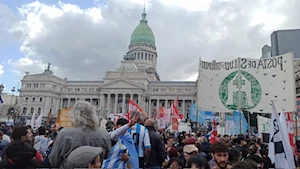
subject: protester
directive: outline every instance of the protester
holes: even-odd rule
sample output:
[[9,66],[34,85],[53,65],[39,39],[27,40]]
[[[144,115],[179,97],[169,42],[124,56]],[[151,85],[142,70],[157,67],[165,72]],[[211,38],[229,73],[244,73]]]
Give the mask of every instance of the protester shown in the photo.
[[[33,139],[31,131],[27,126],[23,126],[21,127],[16,127],[13,131],[11,135],[12,143],[15,142],[25,142],[32,146],[33,149]],[[37,150],[36,153],[35,159],[40,162],[44,161],[43,160],[43,157],[41,155]],[[3,160],[7,159],[6,152],[5,154],[6,149],[4,149],[2,153],[2,158]]]
[[81,168],[100,168],[101,164],[101,159],[100,155],[102,154],[103,150],[101,147],[83,146],[82,146],[75,149],[71,152],[67,158],[67,162],[66,165],[68,169]]
[[139,156],[139,166],[140,168],[144,168],[144,166],[147,166],[150,156],[151,152],[151,145],[149,136],[148,129],[144,126],[143,125],[146,119],[146,117],[145,113],[141,113],[137,111],[133,111],[130,115],[130,118],[132,118],[136,116],[138,114],[140,114],[140,117],[138,123],[136,124],[130,129],[128,131],[131,135],[134,141],[135,141],[134,144],[137,148],[137,152]]
[[39,152],[40,152],[43,157],[47,156],[46,155],[46,153],[48,149],[48,140],[45,136],[46,128],[42,126],[38,128],[37,136],[35,136],[34,141],[34,148]]
[[36,150],[29,144],[27,142],[15,141],[10,145],[8,146],[5,152],[5,156],[8,158],[3,159],[3,160],[0,164],[0,168],[3,169],[16,168],[29,169],[38,168],[42,167],[41,163],[38,162],[35,158],[36,154]]
[[103,152],[101,157],[108,158],[111,147],[111,141],[110,137],[105,129],[99,128],[99,120],[97,116],[94,108],[89,102],[83,101],[77,101],[74,105],[72,109],[69,113],[69,117],[71,121],[73,128],[65,128],[60,131],[55,141],[49,156],[49,162],[53,168],[59,168],[64,169],[68,167],[66,163],[68,155],[76,148],[82,146],[86,146],[101,147],[103,148]]
[[[148,119],[144,123],[149,132],[151,147],[151,154],[148,162],[146,168],[155,169],[160,169],[165,159],[166,154],[165,150],[164,145],[161,138],[159,134],[156,133],[154,121],[150,119]],[[174,143],[172,142],[168,144],[170,145]]]
[[228,145],[225,143],[221,142],[217,142],[212,145],[211,150],[212,156],[216,163],[216,165],[214,166],[209,166],[213,169],[231,169],[231,167],[228,163],[228,159],[229,155],[228,156],[229,149]]
[[[103,163],[102,167],[103,169],[110,168],[118,168],[122,169],[131,168],[137,168],[139,167],[138,160],[138,155],[135,149],[134,143],[132,138],[130,134],[124,132],[135,124],[134,119],[135,118],[131,119],[131,123],[129,123],[127,119],[123,118],[121,118],[117,120],[116,126],[116,130],[113,132],[109,133],[111,137],[112,141],[112,150],[109,155],[108,159],[104,160]],[[119,131],[123,132],[124,133],[120,136],[118,135]]]

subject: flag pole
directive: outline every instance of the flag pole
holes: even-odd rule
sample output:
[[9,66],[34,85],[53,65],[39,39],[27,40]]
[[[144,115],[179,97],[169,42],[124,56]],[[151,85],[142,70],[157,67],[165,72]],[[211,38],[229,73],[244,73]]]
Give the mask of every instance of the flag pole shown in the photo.
[[295,112],[295,127],[296,129],[295,128],[296,132],[295,138],[296,136],[295,140],[298,140],[298,132],[297,119],[297,109]]
[[238,76],[237,74],[238,82],[238,109],[240,113],[239,114],[239,120],[240,134],[242,134],[242,125],[241,127],[242,123],[242,119],[241,116],[242,118],[241,112],[242,114],[241,109],[241,78],[240,63],[240,58],[238,58]]

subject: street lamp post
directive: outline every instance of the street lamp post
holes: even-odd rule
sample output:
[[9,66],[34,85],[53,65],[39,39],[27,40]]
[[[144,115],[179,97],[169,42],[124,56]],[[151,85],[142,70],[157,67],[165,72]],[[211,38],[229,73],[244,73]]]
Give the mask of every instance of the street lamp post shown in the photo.
[[13,100],[14,94],[15,90],[16,92],[15,87],[13,87],[12,91],[11,89],[12,95],[12,97],[10,106],[12,107]]
[[16,92],[15,87],[13,87],[12,91],[11,89],[12,95],[9,111],[8,114],[8,122],[9,122],[11,115],[13,118],[13,116],[15,112],[13,105],[12,106],[14,95],[15,90]]
[[[2,100],[1,96],[2,92],[4,89],[5,88],[3,84],[1,84],[0,87],[0,101],[1,99],[0,105],[2,105],[3,100]],[[1,110],[0,112],[2,113],[2,110],[3,106],[1,106]]]
[[[149,96],[145,96],[143,100],[146,104],[145,105],[145,109],[146,113],[147,111],[148,105],[147,107],[149,100],[150,102]],[[150,114],[150,113],[149,111],[148,114],[148,118]]]

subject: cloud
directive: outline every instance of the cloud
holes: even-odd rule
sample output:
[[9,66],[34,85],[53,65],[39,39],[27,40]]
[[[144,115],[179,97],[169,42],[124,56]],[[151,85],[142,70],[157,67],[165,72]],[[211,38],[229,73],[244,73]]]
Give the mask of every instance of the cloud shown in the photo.
[[2,65],[0,65],[0,77],[4,72],[4,70],[2,69],[4,69]]
[[[272,1],[260,0],[255,3],[251,0],[237,1],[209,0],[202,1],[200,5],[198,1],[185,1],[185,5],[181,7],[182,0],[170,1],[149,0],[146,7],[148,22],[155,35],[158,55],[158,72],[162,80],[191,80],[197,77],[199,57],[204,60],[228,60],[238,57],[252,57],[259,58],[262,45],[269,44],[270,34],[273,30],[291,25],[295,27],[300,25],[285,16],[292,11],[291,17],[297,18],[296,0],[289,2],[295,5],[289,7],[284,0]],[[91,8],[82,9],[78,5],[59,3],[52,5],[47,5],[39,2],[35,2],[21,6],[19,9],[20,21],[15,18],[13,24],[8,24],[10,32],[19,35],[23,38],[20,49],[25,56],[17,60],[13,60],[9,62],[15,70],[21,72],[28,71],[32,73],[41,73],[48,62],[52,63],[56,75],[75,80],[101,80],[104,76],[106,71],[113,71],[118,68],[123,57],[127,51],[131,34],[141,18],[142,4],[136,0],[127,1],[123,0],[111,0]]]

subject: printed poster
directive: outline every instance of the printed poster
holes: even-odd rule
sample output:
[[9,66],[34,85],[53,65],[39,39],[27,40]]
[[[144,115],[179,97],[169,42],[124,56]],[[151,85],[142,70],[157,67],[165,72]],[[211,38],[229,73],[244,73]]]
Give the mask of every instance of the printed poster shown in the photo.
[[200,68],[198,84],[198,104],[200,110],[219,112],[230,112],[238,109],[239,97],[239,91],[238,84],[240,87],[241,108],[250,112],[265,113],[272,113],[271,101],[273,101],[278,109],[284,112],[290,112],[295,111],[296,106],[295,97],[295,85],[294,62],[294,57],[293,52],[278,56],[264,59],[256,59],[240,58],[227,62],[210,62],[200,61]]
[[72,127],[71,122],[69,118],[69,113],[71,109],[71,107],[66,109],[63,108],[61,109],[59,117],[59,127],[70,128]]
[[269,118],[257,115],[257,123],[259,136],[262,136],[262,133],[270,133],[270,127],[272,126],[271,123],[271,119]]

